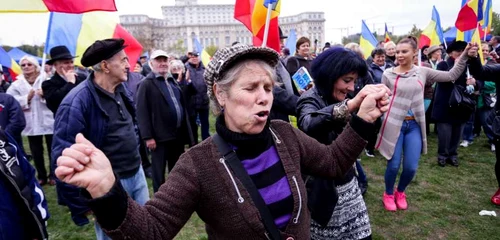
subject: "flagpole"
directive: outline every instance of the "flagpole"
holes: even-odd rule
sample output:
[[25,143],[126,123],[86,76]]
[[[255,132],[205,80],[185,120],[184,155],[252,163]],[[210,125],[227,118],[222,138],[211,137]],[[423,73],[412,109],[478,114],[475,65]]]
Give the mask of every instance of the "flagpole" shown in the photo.
[[442,38],[445,48],[446,49],[447,49],[447,45],[445,37],[443,35],[443,40]]
[[268,3],[267,7],[267,11],[266,22],[265,27],[263,40],[262,47],[265,47],[267,44],[268,37],[269,31],[269,26],[271,18],[272,8],[273,3]]
[[45,45],[42,58],[42,63],[41,70],[44,74],[45,72],[44,67],[45,67],[47,55],[46,52],[48,51],[50,36],[52,24],[53,16],[53,12],[50,12],[48,25],[48,29],[47,31]]

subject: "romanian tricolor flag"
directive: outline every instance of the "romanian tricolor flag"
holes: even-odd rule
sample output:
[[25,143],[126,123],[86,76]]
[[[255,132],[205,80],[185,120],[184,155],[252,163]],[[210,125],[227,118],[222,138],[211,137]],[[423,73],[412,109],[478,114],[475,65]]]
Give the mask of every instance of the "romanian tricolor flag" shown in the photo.
[[422,47],[427,45],[428,46],[440,45],[442,42],[444,38],[444,36],[440,21],[440,17],[438,12],[434,5],[433,7],[432,16],[432,17],[431,21],[423,31],[420,37],[419,42],[419,48],[423,48]]
[[280,11],[281,0],[236,0],[234,14],[234,18],[242,23],[252,32],[253,38],[253,44],[256,46],[262,46],[268,8],[268,4],[272,4],[272,8],[271,19],[269,25],[268,39],[266,45],[267,46],[279,52],[280,50],[280,41],[278,25],[278,18]]
[[73,56],[80,56],[75,59],[75,65],[81,65],[80,61],[83,54],[86,49],[97,40],[112,38],[123,38],[128,46],[124,49],[128,57],[131,66],[135,66],[136,61],[138,60],[142,52],[142,46],[138,41],[119,24],[118,18],[112,16],[106,12],[89,12],[91,13],[77,14],[51,13],[48,36],[48,46],[44,49],[48,55],[50,48],[60,45],[65,45],[70,51]]
[[481,27],[477,27],[472,37],[471,43],[476,43],[478,45],[478,49],[479,57],[481,61],[482,65],[483,64],[484,66],[485,62],[483,57],[482,48],[480,33]]
[[484,10],[484,22],[483,29],[484,29],[486,34],[490,34],[492,26],[493,13],[492,8],[492,0],[487,0]]
[[3,0],[0,6],[0,12],[21,12],[25,13],[48,12],[76,13],[81,13],[93,11],[117,11],[116,6],[114,0]]
[[469,0],[464,4],[459,12],[455,25],[458,30],[463,31],[474,29],[477,27],[477,23],[483,21],[483,10],[484,0]]
[[211,57],[208,53],[205,48],[202,47],[198,39],[199,38],[194,38],[194,44],[197,52],[200,54],[201,58],[201,62],[202,62],[204,66],[208,66],[209,61],[210,63]]
[[387,24],[385,24],[385,37],[384,42],[388,42],[391,41],[389,33],[387,26]]
[[22,73],[21,68],[1,46],[0,49],[0,65],[4,66],[3,67],[3,68],[7,68],[12,79],[15,80],[17,76],[21,74]]
[[360,37],[360,47],[362,51],[365,58],[366,60],[370,55],[371,57],[371,52],[374,50],[378,43],[377,39],[374,36],[367,26],[364,20],[362,20],[362,29]]

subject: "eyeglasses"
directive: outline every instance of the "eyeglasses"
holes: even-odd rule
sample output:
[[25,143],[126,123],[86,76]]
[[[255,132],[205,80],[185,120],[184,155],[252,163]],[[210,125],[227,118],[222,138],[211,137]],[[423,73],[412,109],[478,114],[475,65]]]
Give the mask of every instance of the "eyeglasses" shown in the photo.
[[22,64],[21,67],[26,67],[26,66],[30,67],[34,65],[30,63],[25,63],[27,64]]

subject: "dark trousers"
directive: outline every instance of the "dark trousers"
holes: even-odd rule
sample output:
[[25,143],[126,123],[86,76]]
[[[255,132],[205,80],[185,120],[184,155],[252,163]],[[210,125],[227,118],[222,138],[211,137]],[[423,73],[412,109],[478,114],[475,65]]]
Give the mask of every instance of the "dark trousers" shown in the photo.
[[370,151],[374,151],[376,142],[377,142],[378,133],[379,133],[382,123],[381,117],[375,121],[375,128],[376,128],[374,133],[369,137],[368,142],[366,146],[366,149]]
[[152,161],[152,176],[153,188],[154,192],[157,192],[159,188],[165,181],[165,173],[168,161],[168,166],[169,172],[172,170],[180,156],[184,151],[184,142],[180,139],[161,142],[157,142],[155,150],[151,151]]
[[149,160],[148,154],[148,150],[144,140],[142,140],[142,137],[139,131],[139,152],[141,159],[142,166],[144,170],[151,166],[151,162]]
[[198,132],[197,117],[199,117],[200,122],[201,126],[201,130],[202,140],[204,140],[209,137],[210,137],[209,128],[209,109],[195,109],[195,114],[190,117],[190,122],[194,140],[196,145],[198,142]]
[[466,123],[452,123],[454,124],[446,123],[437,123],[438,137],[438,159],[444,159],[444,160],[448,159],[452,160],[457,159],[458,155],[457,151],[459,144],[461,140],[462,133]]
[[[47,172],[45,166],[44,158],[43,137],[45,136],[46,145],[48,153],[49,163],[51,158],[51,153],[52,139],[53,135],[39,135],[37,136],[28,136],[29,145],[30,149],[35,165],[38,175],[38,179],[42,181],[47,181]],[[55,177],[51,174],[54,172],[50,169],[49,179],[53,179]]]

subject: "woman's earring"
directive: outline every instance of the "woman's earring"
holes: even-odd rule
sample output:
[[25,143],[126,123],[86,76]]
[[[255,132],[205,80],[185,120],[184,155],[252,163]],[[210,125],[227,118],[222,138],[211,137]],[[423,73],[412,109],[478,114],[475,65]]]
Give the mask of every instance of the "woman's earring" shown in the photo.
[[220,109],[223,114],[224,112],[224,106],[221,106]]

